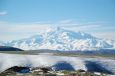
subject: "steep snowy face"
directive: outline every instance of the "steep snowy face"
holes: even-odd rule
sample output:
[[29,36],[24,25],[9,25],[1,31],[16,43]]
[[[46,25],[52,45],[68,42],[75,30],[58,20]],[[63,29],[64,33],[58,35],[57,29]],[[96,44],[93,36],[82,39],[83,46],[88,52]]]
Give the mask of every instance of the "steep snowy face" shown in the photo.
[[31,49],[35,49],[34,46],[39,46],[41,43],[42,45],[43,39],[42,35],[38,35],[40,34],[33,36],[32,37],[19,40],[14,40],[8,43],[8,46],[18,47],[19,48],[26,49],[27,50],[31,48]]
[[40,34],[40,33],[29,38],[27,38],[19,40],[14,40],[8,43],[7,45],[19,48],[26,50],[30,50],[45,49],[60,50],[66,51],[67,49],[67,51],[72,50],[95,50],[105,48],[103,49],[108,48],[113,48],[115,43],[115,41],[111,41],[100,39],[97,38],[92,36],[89,34],[82,32],[77,32],[71,31],[64,29],[58,27],[58,28],[51,29],[51,28],[47,30],[46,31],[46,32]]

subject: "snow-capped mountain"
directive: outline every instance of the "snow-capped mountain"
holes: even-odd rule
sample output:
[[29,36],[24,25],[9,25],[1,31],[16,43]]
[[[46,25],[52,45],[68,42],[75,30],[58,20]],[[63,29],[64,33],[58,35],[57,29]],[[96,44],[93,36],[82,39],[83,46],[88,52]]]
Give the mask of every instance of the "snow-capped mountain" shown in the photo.
[[71,31],[64,29],[57,27],[59,28],[51,29],[51,28],[47,30],[43,33],[38,33],[37,35],[31,36],[33,37],[17,40],[15,40],[8,42],[4,45],[11,46],[19,48],[26,50],[30,50],[45,49],[60,50],[66,51],[71,50],[93,50],[102,49],[106,49],[110,48],[111,49],[115,48],[115,41],[102,39],[97,38],[89,34],[82,32],[77,32]]

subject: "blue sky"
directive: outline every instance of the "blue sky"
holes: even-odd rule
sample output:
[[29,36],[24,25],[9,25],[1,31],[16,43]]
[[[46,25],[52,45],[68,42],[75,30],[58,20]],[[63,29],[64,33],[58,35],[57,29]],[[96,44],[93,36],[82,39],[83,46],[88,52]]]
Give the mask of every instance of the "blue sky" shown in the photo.
[[[26,36],[29,36],[38,32],[40,32],[39,31],[31,29],[31,27],[34,28],[42,28],[52,26],[58,26],[66,28],[71,30],[75,30],[82,31],[93,34],[95,36],[102,38],[115,39],[115,0],[0,0],[0,31],[1,36],[0,40],[4,40],[2,39],[8,40],[22,38]],[[20,31],[24,31],[25,33],[21,34],[23,33]],[[25,26],[27,28],[24,30]],[[14,31],[13,31],[14,29],[18,29]],[[31,34],[29,33],[27,32],[31,32]],[[16,35],[18,34],[19,36]]]

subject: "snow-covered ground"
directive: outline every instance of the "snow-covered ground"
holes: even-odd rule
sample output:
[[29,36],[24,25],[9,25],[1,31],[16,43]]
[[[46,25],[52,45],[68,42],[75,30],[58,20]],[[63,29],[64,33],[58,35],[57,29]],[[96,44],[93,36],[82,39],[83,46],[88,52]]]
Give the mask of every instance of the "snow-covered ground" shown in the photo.
[[[98,72],[99,71],[104,72],[111,73],[115,74],[115,60],[102,58],[85,58],[75,57],[59,56],[55,56],[48,54],[32,55],[26,55],[10,54],[6,54],[0,53],[0,72],[1,72],[13,66],[22,66],[37,67],[42,67],[42,66],[46,67],[49,66],[47,67],[57,68],[58,63],[62,63],[63,64],[61,68],[63,68],[64,64],[66,63],[72,66],[74,70],[82,69],[85,70],[94,71]],[[69,66],[65,66],[66,68]]]

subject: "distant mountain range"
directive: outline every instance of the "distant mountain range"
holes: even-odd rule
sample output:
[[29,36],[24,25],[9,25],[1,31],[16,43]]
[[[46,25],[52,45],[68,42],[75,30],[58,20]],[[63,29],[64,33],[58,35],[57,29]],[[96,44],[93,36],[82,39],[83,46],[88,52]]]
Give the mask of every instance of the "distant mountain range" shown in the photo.
[[115,49],[115,41],[113,40],[109,40],[97,38],[89,34],[82,32],[76,32],[64,29],[57,27],[59,28],[51,29],[51,28],[47,30],[43,33],[39,33],[36,35],[32,36],[28,38],[17,40],[13,40],[9,42],[3,43],[5,42],[0,42],[0,45],[9,46],[20,48],[26,50],[30,50],[45,49],[57,50],[66,51],[72,50],[73,51],[81,50],[82,51],[89,50],[93,50],[108,49]]

